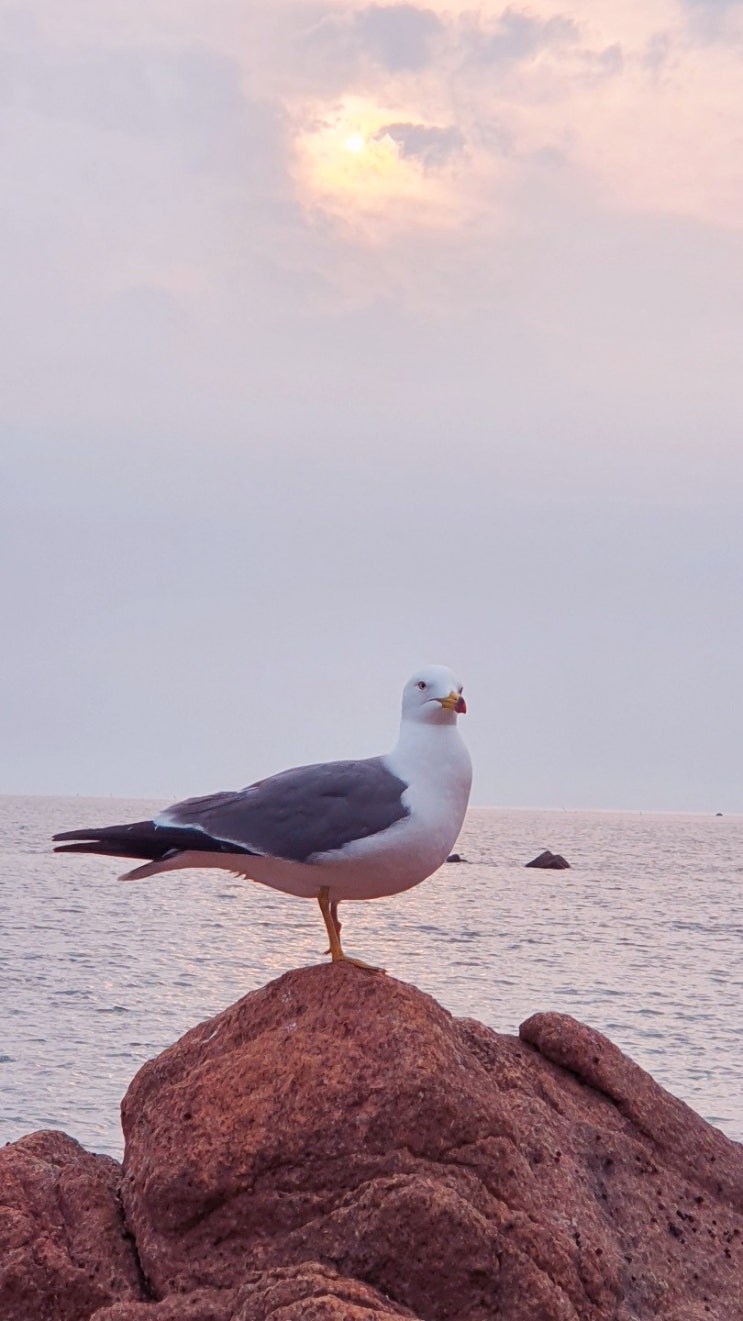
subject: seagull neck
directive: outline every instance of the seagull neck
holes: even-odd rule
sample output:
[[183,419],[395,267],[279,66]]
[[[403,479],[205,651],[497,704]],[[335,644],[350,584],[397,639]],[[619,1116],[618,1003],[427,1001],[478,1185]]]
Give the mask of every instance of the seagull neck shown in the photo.
[[398,740],[390,755],[390,760],[399,764],[431,758],[439,758],[456,747],[464,746],[456,724],[456,720],[436,722],[419,720],[402,719]]

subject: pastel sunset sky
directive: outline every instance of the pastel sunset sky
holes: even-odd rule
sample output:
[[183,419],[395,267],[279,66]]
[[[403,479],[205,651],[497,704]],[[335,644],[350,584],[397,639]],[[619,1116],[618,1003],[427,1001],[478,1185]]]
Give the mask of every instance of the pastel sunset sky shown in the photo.
[[452,664],[465,684],[476,803],[743,811],[743,4],[738,0],[544,0],[514,5],[317,3],[309,0],[12,0],[0,4],[0,265],[2,269],[0,432],[3,670],[0,704],[0,791],[175,796],[237,786],[290,764],[381,752],[395,739],[400,689],[411,671],[428,661]]

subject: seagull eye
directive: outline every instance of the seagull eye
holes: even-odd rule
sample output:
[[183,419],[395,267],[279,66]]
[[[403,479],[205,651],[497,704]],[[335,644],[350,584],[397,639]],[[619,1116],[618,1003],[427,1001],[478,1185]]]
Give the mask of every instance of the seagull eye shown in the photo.
[[426,690],[427,684],[423,681],[419,681],[417,684],[418,689],[422,691]]

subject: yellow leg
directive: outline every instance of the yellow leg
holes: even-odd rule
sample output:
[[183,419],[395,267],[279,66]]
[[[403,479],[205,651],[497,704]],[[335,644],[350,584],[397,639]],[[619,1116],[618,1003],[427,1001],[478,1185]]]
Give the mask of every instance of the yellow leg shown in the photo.
[[357,959],[346,955],[342,948],[340,937],[340,924],[337,919],[337,907],[330,901],[329,887],[321,887],[318,894],[318,901],[328,936],[332,961],[343,961],[368,970],[384,971]]

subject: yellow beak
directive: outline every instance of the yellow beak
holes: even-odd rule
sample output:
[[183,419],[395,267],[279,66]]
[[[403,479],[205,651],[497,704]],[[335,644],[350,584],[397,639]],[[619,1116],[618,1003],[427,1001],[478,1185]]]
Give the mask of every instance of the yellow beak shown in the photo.
[[467,710],[461,694],[456,691],[452,690],[447,697],[438,699],[441,705],[444,709],[456,711],[459,713],[463,713]]

